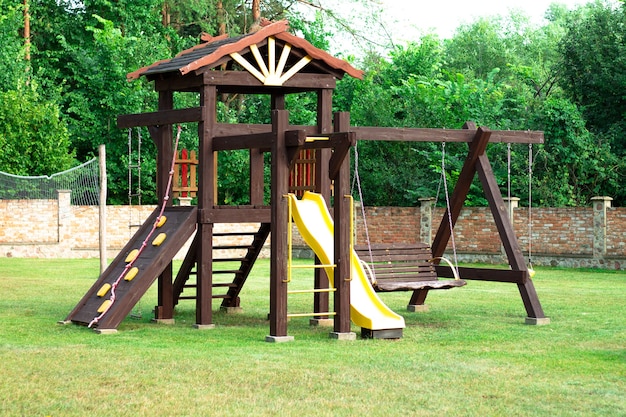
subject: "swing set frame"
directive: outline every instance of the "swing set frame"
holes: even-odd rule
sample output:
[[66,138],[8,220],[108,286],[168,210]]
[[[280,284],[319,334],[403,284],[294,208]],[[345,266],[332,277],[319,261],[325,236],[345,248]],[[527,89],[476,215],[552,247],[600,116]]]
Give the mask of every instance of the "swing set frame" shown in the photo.
[[[431,246],[434,259],[442,257],[452,236],[453,229],[459,217],[474,178],[478,176],[498,231],[499,237],[504,248],[509,270],[489,268],[457,267],[458,272],[462,279],[510,283],[516,284],[523,302],[527,315],[526,324],[548,324],[551,320],[545,316],[533,283],[529,269],[514,231],[507,206],[500,191],[490,162],[485,151],[489,142],[520,143],[543,143],[543,133],[532,131],[499,131],[493,132],[483,127],[477,127],[473,122],[467,122],[461,130],[421,129],[407,129],[354,127],[358,140],[410,141],[421,142],[427,141],[436,142],[468,142],[469,149],[458,179],[436,233]],[[423,305],[430,289],[418,289],[413,292],[410,304]],[[437,276],[447,278],[455,278],[451,267],[434,262]]]

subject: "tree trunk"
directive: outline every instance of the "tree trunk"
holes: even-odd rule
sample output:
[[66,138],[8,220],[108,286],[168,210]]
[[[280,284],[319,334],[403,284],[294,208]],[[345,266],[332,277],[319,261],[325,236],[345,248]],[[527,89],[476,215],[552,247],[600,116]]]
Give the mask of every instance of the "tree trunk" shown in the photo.
[[164,2],[163,2],[161,14],[162,14],[162,24],[165,28],[170,26],[170,21],[171,17],[170,12],[170,7],[167,1],[166,1]]
[[218,30],[218,35],[223,35],[227,32],[226,31],[225,10],[224,9],[222,0],[218,0],[217,4],[217,8]]
[[258,31],[260,28],[261,13],[260,6],[260,0],[253,0],[252,3],[252,18],[253,22],[250,28],[249,32],[252,33]]
[[24,9],[23,14],[24,12],[24,34],[23,32],[25,51],[25,58],[28,63],[31,59],[30,48],[31,43],[30,34],[30,23],[29,4],[29,0],[24,0],[23,3]]

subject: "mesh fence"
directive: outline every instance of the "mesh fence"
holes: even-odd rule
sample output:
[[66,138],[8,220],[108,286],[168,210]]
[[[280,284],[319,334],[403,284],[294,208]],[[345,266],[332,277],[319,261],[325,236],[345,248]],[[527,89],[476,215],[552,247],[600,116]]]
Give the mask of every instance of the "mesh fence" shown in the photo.
[[57,200],[57,190],[71,190],[71,204],[76,205],[99,205],[99,167],[97,157],[81,165],[50,176],[21,176],[0,172],[0,199],[12,200],[23,199],[38,199]]

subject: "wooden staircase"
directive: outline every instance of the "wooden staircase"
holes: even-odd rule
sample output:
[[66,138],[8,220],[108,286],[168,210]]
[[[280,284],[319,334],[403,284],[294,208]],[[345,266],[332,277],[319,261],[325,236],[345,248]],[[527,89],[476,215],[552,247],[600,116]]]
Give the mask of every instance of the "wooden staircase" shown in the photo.
[[[249,275],[255,262],[258,257],[269,234],[271,227],[271,223],[261,223],[258,231],[250,232],[240,232],[214,233],[212,282],[212,299],[222,299],[221,308],[240,307],[239,294]],[[196,300],[197,278],[190,282],[190,277],[197,277],[197,255],[198,239],[195,238],[173,284],[174,305],[178,304],[180,300]],[[235,244],[219,243],[223,240],[234,240],[241,241],[245,239],[249,242]],[[226,251],[231,252],[243,252],[243,256],[225,256],[221,254]],[[185,291],[194,294],[183,295]]]

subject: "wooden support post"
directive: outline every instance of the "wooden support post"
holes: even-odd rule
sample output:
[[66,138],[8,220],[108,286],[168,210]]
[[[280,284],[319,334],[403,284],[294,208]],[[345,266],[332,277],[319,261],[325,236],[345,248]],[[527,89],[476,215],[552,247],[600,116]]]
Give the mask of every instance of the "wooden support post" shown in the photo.
[[99,244],[100,266],[100,275],[105,271],[108,264],[107,255],[107,213],[106,209],[107,191],[106,151],[106,148],[103,144],[99,146],[99,171],[100,179],[99,202]]
[[[172,129],[172,125],[163,125],[158,128],[156,144],[158,152],[157,161],[157,195],[160,200],[171,191],[167,189],[169,177],[169,173],[173,156]],[[173,319],[174,306],[173,301],[173,267],[171,261],[158,278],[158,304],[155,310],[155,321],[163,323],[171,323]],[[173,109],[173,95],[172,91],[161,91],[159,94],[159,102],[158,106],[159,110],[169,110]],[[168,207],[172,205],[171,197],[166,203]],[[158,203],[163,204],[162,200]]]
[[[350,193],[350,171],[349,158],[345,158],[340,166],[334,181],[334,261],[336,266],[334,276],[336,290],[334,302],[335,310],[334,335],[340,338],[345,338],[339,335],[351,334],[350,329],[350,288],[351,266],[349,241],[350,237],[349,217],[351,214],[349,200],[346,196]],[[349,130],[350,121],[348,112],[335,113],[334,128],[336,132]]]
[[284,110],[272,110],[272,131],[276,134],[276,138],[272,144],[271,167],[271,254],[270,277],[270,335],[266,337],[266,341],[273,342],[289,341],[294,338],[287,336],[287,283],[288,235],[287,231],[288,225],[288,201],[286,197],[288,190],[289,167],[290,163],[287,156],[287,151],[285,143],[285,132],[288,128],[288,112]]
[[198,219],[197,239],[199,244],[197,246],[197,268],[196,319],[195,327],[201,329],[213,327],[212,318],[212,287],[213,223],[204,222],[203,215],[205,211],[213,209],[217,191],[215,174],[216,168],[216,157],[213,147],[214,128],[216,123],[216,113],[217,91],[216,87],[212,85],[205,85],[201,91],[200,100],[204,112],[203,121],[198,124],[199,148]]
[[249,150],[250,158],[250,203],[252,206],[263,205],[264,203],[264,159],[263,152],[257,148],[253,148]]
[[[329,162],[332,149],[324,148],[315,151],[315,191],[321,194],[327,203],[331,201],[331,182],[327,169]],[[330,133],[333,127],[332,114],[332,89],[324,89],[318,91],[317,98],[317,129],[320,134]],[[329,294],[324,292],[314,293],[314,312],[328,312],[330,307]],[[328,288],[330,287],[328,276],[323,268],[316,268],[314,274],[314,287],[317,289]],[[314,317],[310,322],[315,325],[321,324],[330,320],[328,315],[320,315]],[[315,263],[320,264],[319,258],[315,257]]]

